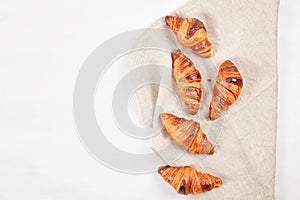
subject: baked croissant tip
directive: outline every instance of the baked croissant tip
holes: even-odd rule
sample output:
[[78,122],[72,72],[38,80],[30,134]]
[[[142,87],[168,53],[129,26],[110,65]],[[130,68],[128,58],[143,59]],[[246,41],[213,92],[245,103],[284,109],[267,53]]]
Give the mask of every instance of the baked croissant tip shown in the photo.
[[[172,61],[174,62],[174,60],[176,60],[181,54],[182,56],[182,53],[180,49],[175,49],[177,50],[174,50],[171,54]],[[174,65],[171,66],[174,68]]]
[[159,116],[162,121],[166,118],[167,114],[165,113],[161,113]]
[[198,109],[197,111],[191,111],[190,114],[193,115],[197,114],[198,113]]
[[210,104],[209,113],[209,118],[210,120],[214,120],[218,118],[219,117],[215,114],[212,113],[214,113],[213,108]]
[[166,16],[165,19],[166,24],[167,23],[170,17],[171,16]]
[[223,183],[221,178],[216,177],[214,178],[215,186],[216,187],[218,187],[222,185]]
[[171,53],[177,54],[181,54],[182,53],[180,49],[176,49]]
[[161,174],[163,173],[166,168],[171,167],[168,165],[164,166],[162,166],[158,168],[158,173]]
[[165,22],[169,27],[170,25],[170,21],[172,17],[173,16],[166,16],[165,18]]
[[214,52],[213,48],[210,52],[209,57],[213,57],[214,56]]
[[212,48],[210,51],[211,52],[209,52],[205,54],[198,54],[201,56],[205,58],[210,58],[214,56],[214,52]]
[[217,118],[213,117],[210,113],[209,118],[211,120],[215,120]]
[[214,153],[214,148],[212,148],[208,154],[211,155],[215,154]]

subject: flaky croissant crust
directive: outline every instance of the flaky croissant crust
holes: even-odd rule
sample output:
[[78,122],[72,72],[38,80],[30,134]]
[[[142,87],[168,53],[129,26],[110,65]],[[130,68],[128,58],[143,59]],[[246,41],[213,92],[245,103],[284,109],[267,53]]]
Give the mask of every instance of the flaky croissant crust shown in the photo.
[[210,104],[209,115],[210,119],[212,120],[216,119],[221,115],[223,111],[227,110],[229,106],[230,106],[236,101],[240,94],[243,86],[243,80],[241,75],[237,68],[232,61],[228,60],[225,60],[220,66],[218,74],[216,78],[216,85],[215,83],[212,99]]
[[189,194],[199,194],[203,192],[212,190],[213,188],[218,187],[222,185],[222,181],[220,178],[213,176],[209,174],[199,172],[189,166],[179,167],[163,166],[158,169],[158,172],[165,181],[167,182],[180,194],[188,195]]
[[169,135],[175,140],[177,144],[193,153],[198,154],[213,154],[214,150],[213,146],[209,141],[206,136],[201,129],[200,124],[192,120],[187,120],[183,118],[180,118],[174,115],[166,113],[163,113],[160,115],[160,119],[164,127]]
[[186,106],[190,113],[194,115],[198,112],[200,106],[200,102],[202,94],[201,77],[200,73],[196,68],[191,60],[187,57],[178,49],[179,50],[176,50],[171,53],[173,74],[177,84],[179,92]]
[[176,36],[179,43],[183,46],[189,48],[195,53],[200,56],[208,58],[213,56],[213,50],[212,45],[208,39],[206,29],[203,23],[199,20],[195,18],[183,18],[176,16],[166,16],[165,19],[167,26],[173,31]]

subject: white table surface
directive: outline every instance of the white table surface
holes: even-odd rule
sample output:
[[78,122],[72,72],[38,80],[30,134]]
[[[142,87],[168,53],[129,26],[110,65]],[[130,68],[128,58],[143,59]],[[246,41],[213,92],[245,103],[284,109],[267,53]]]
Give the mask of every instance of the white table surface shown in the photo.
[[[82,146],[75,130],[72,111],[72,97],[75,80],[81,65],[94,48],[111,37],[120,33],[134,29],[147,27],[151,22],[176,8],[187,1],[181,0],[164,1],[158,0],[147,1],[131,0],[89,1],[77,0],[46,0],[42,1],[34,0],[21,1],[13,0],[0,0],[0,135],[0,199],[42,200],[47,199],[98,199],[186,199],[186,197],[178,196],[155,174],[137,175],[123,174],[104,167],[90,156]],[[300,143],[300,119],[299,115],[300,107],[300,83],[299,49],[300,45],[300,2],[293,0],[282,0],[280,8],[279,33],[279,108],[276,192],[277,199],[286,200],[300,199],[300,163],[299,159]]]

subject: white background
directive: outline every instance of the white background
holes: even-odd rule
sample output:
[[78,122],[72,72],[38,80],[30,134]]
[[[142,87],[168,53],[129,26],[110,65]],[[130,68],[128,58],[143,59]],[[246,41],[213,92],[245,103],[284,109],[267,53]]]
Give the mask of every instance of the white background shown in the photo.
[[[187,1],[183,0],[164,1],[160,0],[145,1],[135,0],[86,1],[80,0],[25,0],[0,0],[0,159],[0,199],[42,200],[47,199],[132,199],[185,199],[185,197],[177,196],[168,185],[164,183],[157,174],[139,175],[122,174],[104,167],[92,158],[82,146],[75,130],[72,113],[72,96],[74,83],[81,65],[94,48],[106,40],[117,34],[134,29],[147,27],[156,19],[175,9]],[[299,54],[300,40],[300,2],[293,0],[282,0],[280,8],[279,33],[279,74],[280,78],[279,87],[279,108],[276,191],[277,199],[300,199],[300,163],[299,159],[300,143],[300,102],[299,84],[300,78]]]

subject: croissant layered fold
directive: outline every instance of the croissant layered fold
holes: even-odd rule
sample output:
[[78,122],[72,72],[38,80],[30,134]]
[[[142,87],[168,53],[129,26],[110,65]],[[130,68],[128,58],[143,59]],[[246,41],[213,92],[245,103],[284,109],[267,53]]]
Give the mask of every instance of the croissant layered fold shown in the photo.
[[209,114],[210,119],[213,120],[218,118],[222,113],[223,112],[236,101],[240,94],[243,86],[243,80],[240,73],[237,68],[232,61],[228,60],[225,60],[220,66],[218,74],[216,78],[216,85],[215,83],[212,99],[210,103]]
[[176,36],[179,43],[183,46],[187,48],[189,48],[195,53],[200,56],[207,58],[212,57],[214,53],[213,54],[213,50],[212,45],[208,39],[206,29],[203,23],[199,20],[195,18],[183,18],[176,16],[166,16],[165,19],[167,26],[173,31]]
[[160,114],[160,119],[164,127],[169,135],[175,140],[177,144],[193,153],[198,154],[213,154],[214,152],[214,147],[209,141],[206,136],[201,129],[200,124],[192,120],[187,120],[183,118],[180,118],[176,116],[171,114],[163,113],[164,114]]
[[189,194],[198,194],[203,192],[212,190],[213,188],[218,187],[222,185],[222,181],[220,178],[213,176],[209,174],[199,172],[189,166],[179,167],[163,166],[158,169],[158,172],[165,181],[167,182],[180,194],[188,195]]
[[201,77],[200,73],[196,68],[191,60],[183,54],[180,50],[176,50],[171,53],[173,74],[177,84],[179,92],[186,106],[190,113],[194,115],[198,112],[200,104],[200,102],[202,94]]

